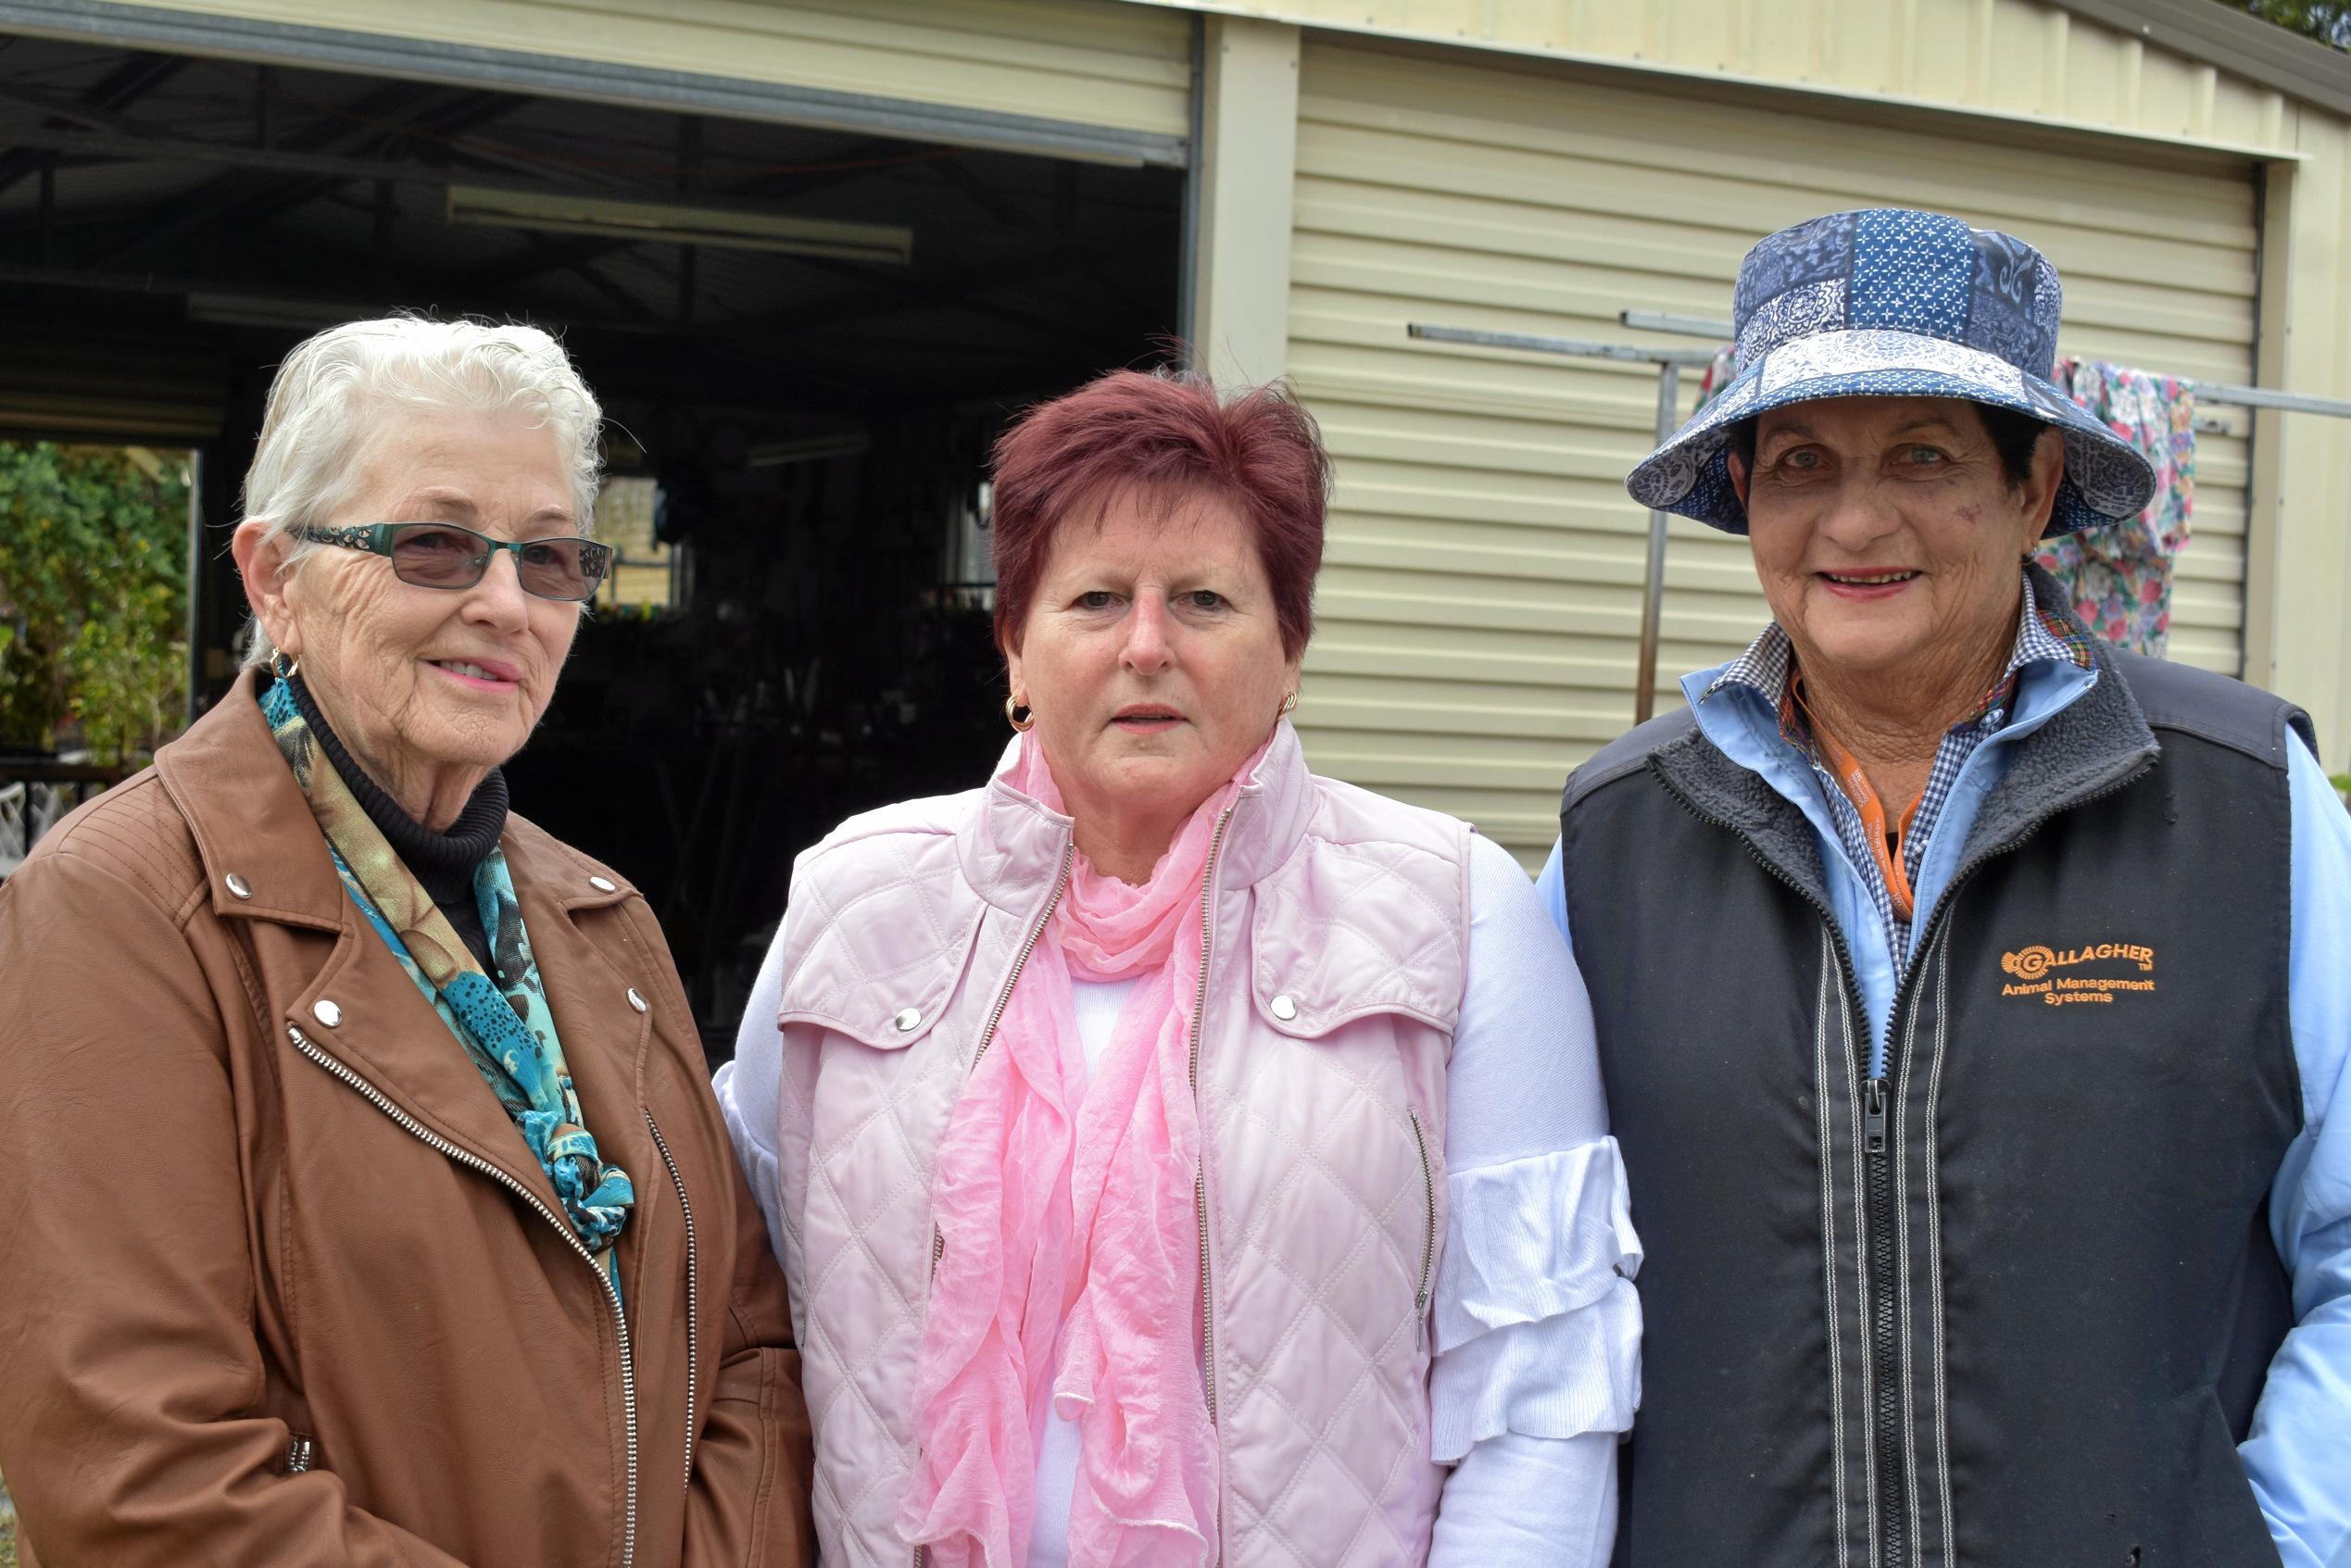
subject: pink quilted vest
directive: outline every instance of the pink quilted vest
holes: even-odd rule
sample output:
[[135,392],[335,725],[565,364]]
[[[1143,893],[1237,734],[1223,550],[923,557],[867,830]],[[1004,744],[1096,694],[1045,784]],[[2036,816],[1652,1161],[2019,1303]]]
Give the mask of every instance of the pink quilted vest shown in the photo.
[[[1211,1405],[1221,1454],[1220,1561],[1234,1567],[1400,1568],[1425,1561],[1443,1472],[1430,1461],[1426,1315],[1444,1232],[1444,1071],[1465,976],[1467,826],[1311,773],[1288,723],[1222,824],[1202,904],[1208,960],[1196,1076],[1203,1127],[1204,1307]],[[891,1530],[913,1460],[912,1393],[932,1261],[931,1172],[949,1113],[1061,886],[1072,851],[1068,820],[1012,789],[1000,775],[983,790],[902,804],[851,820],[798,860],[785,928],[783,1076],[777,1145],[787,1266],[817,1445],[814,1510],[827,1568],[906,1567],[916,1555]]]

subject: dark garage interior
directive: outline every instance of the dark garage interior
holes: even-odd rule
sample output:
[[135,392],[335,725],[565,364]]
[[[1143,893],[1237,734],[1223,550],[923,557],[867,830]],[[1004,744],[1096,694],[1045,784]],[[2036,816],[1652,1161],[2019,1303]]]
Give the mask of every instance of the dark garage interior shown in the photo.
[[270,372],[299,338],[334,321],[405,309],[532,321],[561,335],[609,410],[611,476],[597,526],[623,558],[584,629],[544,729],[508,770],[517,809],[633,878],[661,917],[714,1056],[729,1049],[741,1000],[783,905],[791,856],[852,810],[978,783],[1004,742],[999,665],[989,640],[984,453],[1010,414],[1108,368],[1168,358],[1177,333],[1186,177],[1180,170],[952,146],[876,135],[19,37],[0,45],[0,435],[187,447],[198,452],[200,520],[192,531],[191,690],[199,709],[228,687],[244,608],[225,546]]

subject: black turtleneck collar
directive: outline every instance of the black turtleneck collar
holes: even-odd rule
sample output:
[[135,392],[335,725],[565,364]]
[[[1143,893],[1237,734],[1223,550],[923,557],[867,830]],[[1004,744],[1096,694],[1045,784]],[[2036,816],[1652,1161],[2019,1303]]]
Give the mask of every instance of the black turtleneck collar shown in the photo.
[[297,673],[287,680],[289,694],[314,737],[353,796],[404,864],[413,872],[485,972],[496,973],[473,890],[473,873],[497,844],[508,816],[509,796],[502,771],[493,768],[446,832],[434,831],[409,814],[351,757]]

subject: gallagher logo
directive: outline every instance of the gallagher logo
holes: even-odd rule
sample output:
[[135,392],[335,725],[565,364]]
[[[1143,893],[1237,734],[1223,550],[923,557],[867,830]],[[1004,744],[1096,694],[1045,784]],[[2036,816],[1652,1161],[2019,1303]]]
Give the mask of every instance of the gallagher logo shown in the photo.
[[2052,974],[2056,971],[2090,965],[2118,964],[2134,967],[2139,975],[2152,974],[2155,968],[2155,949],[2144,945],[2107,942],[2064,948],[2034,944],[2002,955],[2002,972],[2014,979],[2002,985],[2002,996],[2036,998],[2050,1006],[2081,1003],[2111,1004],[2120,996],[2152,993],[2157,988],[2155,980],[2126,974],[2121,976]]

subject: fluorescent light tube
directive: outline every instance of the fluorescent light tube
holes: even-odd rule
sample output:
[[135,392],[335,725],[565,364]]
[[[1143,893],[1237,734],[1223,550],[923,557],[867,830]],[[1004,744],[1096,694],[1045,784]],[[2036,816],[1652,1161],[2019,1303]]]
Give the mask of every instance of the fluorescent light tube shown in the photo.
[[626,239],[758,250],[903,266],[911,262],[912,231],[903,227],[791,217],[773,214],[459,185],[448,187],[446,218],[455,223],[593,234]]
[[388,314],[387,307],[376,304],[195,292],[184,298],[185,319],[194,322],[311,331]]
[[746,467],[763,468],[865,454],[871,447],[870,436],[861,432],[849,432],[774,442],[754,446],[748,452]]

